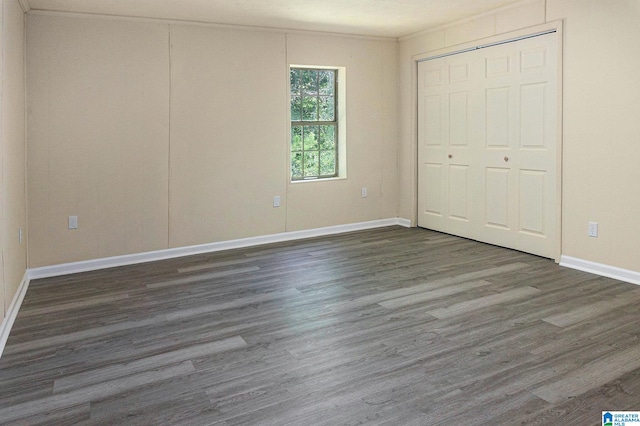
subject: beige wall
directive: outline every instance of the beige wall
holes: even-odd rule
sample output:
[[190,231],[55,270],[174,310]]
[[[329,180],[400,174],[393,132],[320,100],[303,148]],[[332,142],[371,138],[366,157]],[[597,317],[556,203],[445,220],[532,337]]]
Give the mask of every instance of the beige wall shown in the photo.
[[[169,83],[168,29],[166,25],[95,19],[80,19],[29,15],[27,36],[28,164],[29,252],[30,267],[105,257],[166,248],[168,235]],[[68,230],[68,215],[78,215],[79,229]]]
[[[117,20],[30,15],[28,19],[29,185],[30,267],[150,250],[399,216],[416,220],[415,56],[556,20],[564,20],[562,254],[640,272],[640,200],[634,187],[638,181],[640,88],[635,73],[640,61],[634,41],[640,39],[640,6],[636,0],[535,0],[399,41],[276,32],[257,32],[191,25],[170,25]],[[348,179],[290,184],[288,180],[286,72],[288,63],[347,66]],[[600,238],[587,238],[587,221],[600,222]],[[80,230],[67,231],[67,215],[79,214]],[[274,194],[283,197],[281,208],[270,207]],[[370,197],[360,199],[360,188],[367,186]]]
[[[300,65],[321,65],[328,64],[346,67],[346,98],[348,178],[343,180],[289,183],[287,197],[287,231],[397,217],[397,137],[396,42],[390,41],[342,40],[338,38],[292,34],[287,37],[288,63]],[[368,198],[361,198],[361,187],[367,187]]]
[[[2,0],[2,69],[1,73],[2,91],[0,107],[1,111],[1,127],[0,152],[2,168],[0,182],[0,220],[1,252],[3,266],[0,281],[0,311],[3,318],[14,297],[26,269],[26,224],[25,175],[25,120],[24,45],[24,14],[18,0]],[[19,228],[24,230],[23,243],[19,241]]]
[[273,196],[280,195],[285,206],[287,137],[286,104],[287,75],[285,65],[284,34],[242,31],[178,25],[171,28],[171,120],[170,245],[176,247],[282,232],[284,228],[286,207],[272,208]]
[[[592,261],[640,272],[640,119],[640,86],[638,76],[640,61],[638,42],[640,38],[640,3],[636,0],[547,0],[547,20],[565,19],[564,58],[564,188],[563,211],[563,254]],[[587,235],[587,221],[599,222],[599,237],[590,239]]]
[[[619,0],[608,2],[597,0],[535,0],[521,3],[517,6],[401,41],[399,49],[400,113],[399,174],[400,205],[399,216],[409,218],[416,224],[416,144],[414,103],[415,65],[414,56],[559,19],[564,21],[563,87],[563,159],[562,254],[590,261],[640,272],[640,198],[637,187],[640,177],[640,168],[636,165],[640,159],[640,119],[640,86],[637,82],[637,70],[640,66],[636,43],[640,38],[640,4],[635,0]],[[598,238],[587,237],[587,221],[598,221],[600,234]]]
[[[173,25],[111,19],[29,15],[27,44],[28,120],[29,267],[33,267],[304,229],[396,217],[397,200],[396,81],[396,41],[303,35],[274,31],[250,31],[194,25]],[[347,66],[347,115],[348,179],[290,185],[288,159],[288,64]],[[67,216],[78,215],[79,230],[67,230]],[[275,195],[281,196],[282,208],[272,207]],[[360,197],[360,187],[368,187],[369,197]]]

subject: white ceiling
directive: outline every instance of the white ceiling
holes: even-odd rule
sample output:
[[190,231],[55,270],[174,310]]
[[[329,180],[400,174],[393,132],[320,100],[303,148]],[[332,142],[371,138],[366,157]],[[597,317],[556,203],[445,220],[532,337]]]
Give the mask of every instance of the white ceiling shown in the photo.
[[134,17],[154,18],[299,30],[304,30],[387,37],[399,37],[439,26],[509,4],[515,0],[25,0],[33,10],[86,13]]

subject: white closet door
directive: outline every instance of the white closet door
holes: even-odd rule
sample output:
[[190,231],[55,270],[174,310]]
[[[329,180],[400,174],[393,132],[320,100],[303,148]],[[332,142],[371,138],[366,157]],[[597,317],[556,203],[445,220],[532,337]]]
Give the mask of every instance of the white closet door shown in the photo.
[[557,115],[557,42],[555,33],[421,62],[418,67],[419,161],[418,204],[419,210],[418,225],[424,227],[549,257],[555,257],[558,234],[556,215],[557,207],[557,172],[558,158],[556,125]]

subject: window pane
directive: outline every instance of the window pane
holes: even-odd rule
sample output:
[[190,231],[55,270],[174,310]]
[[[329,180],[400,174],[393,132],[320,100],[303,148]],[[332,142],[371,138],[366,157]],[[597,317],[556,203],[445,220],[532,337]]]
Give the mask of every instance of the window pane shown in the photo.
[[302,167],[303,153],[301,152],[292,152],[291,161],[291,168],[292,178],[294,179],[298,178],[298,179],[303,177],[302,171]]
[[329,95],[334,96],[334,90],[335,86],[334,81],[335,75],[335,71],[319,71],[319,90],[320,94],[325,95]]
[[319,146],[321,150],[335,150],[335,127],[327,125],[328,126],[319,126]]
[[335,117],[334,108],[334,97],[320,97],[319,112],[321,121],[334,121]]
[[320,174],[326,176],[335,174],[336,169],[335,168],[335,151],[322,151],[320,154]]
[[317,72],[313,70],[301,70],[301,87],[302,91],[306,94],[313,95],[317,95],[318,91],[317,82]]
[[302,118],[302,98],[298,96],[292,96],[291,99],[291,120],[294,121],[300,121]]
[[290,75],[291,153],[291,177],[296,180],[320,177],[331,177],[337,175],[337,149],[338,141],[337,124],[338,112],[336,107],[337,91],[337,70],[299,68],[290,70]]
[[295,94],[300,94],[300,70],[295,69],[291,69],[293,70],[290,70],[290,90],[292,95]]
[[302,119],[305,121],[318,121],[318,99],[314,97],[304,97],[302,100],[302,115],[303,115]]
[[303,148],[302,138],[303,130],[302,126],[293,126],[291,130],[291,151],[301,151]]
[[313,152],[304,152],[304,177],[314,177],[319,175],[319,156],[317,151]]
[[318,150],[318,126],[304,126],[304,151],[313,150]]

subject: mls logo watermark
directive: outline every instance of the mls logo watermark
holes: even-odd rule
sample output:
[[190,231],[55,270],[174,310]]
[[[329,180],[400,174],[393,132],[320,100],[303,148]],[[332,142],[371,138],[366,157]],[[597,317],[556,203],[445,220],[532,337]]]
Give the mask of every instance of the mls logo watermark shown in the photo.
[[640,412],[636,411],[602,411],[602,426],[640,426]]

